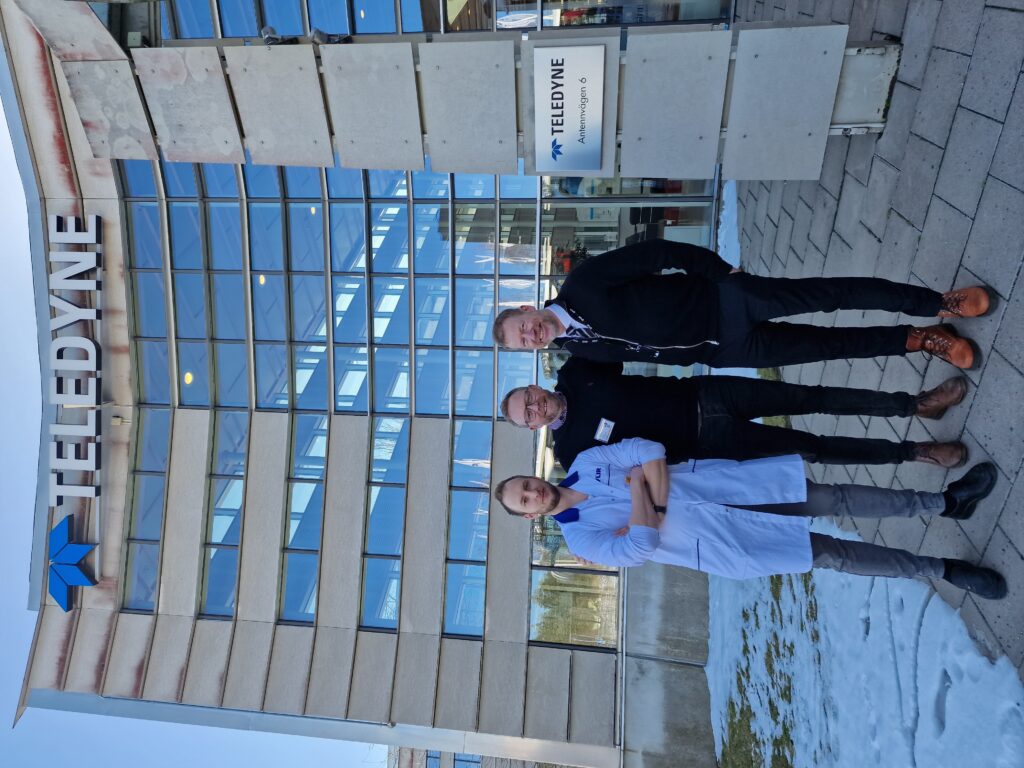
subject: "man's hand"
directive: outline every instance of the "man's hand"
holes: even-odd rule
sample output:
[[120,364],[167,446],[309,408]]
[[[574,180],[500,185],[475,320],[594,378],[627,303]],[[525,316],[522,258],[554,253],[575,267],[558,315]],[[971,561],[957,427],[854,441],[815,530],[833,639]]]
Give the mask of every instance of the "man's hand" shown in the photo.
[[732,268],[729,273],[729,274],[742,273],[744,269],[736,267],[738,268]]
[[588,560],[577,555],[574,555],[575,562],[580,565],[589,566],[597,565],[592,561]]
[[629,531],[629,526],[624,526],[614,532],[614,536],[619,537],[627,535]]

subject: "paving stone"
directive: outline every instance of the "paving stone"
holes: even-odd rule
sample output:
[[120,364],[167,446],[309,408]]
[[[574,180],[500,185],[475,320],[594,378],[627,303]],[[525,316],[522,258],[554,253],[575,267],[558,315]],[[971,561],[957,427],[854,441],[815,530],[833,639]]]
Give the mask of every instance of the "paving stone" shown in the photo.
[[797,255],[791,246],[789,251],[784,277],[789,278],[798,278],[803,277],[804,263]]
[[899,177],[899,171],[879,156],[874,156],[867,186],[867,192],[861,212],[861,220],[867,228],[873,232],[878,238],[883,238],[892,200]]
[[1009,296],[1018,272],[1024,252],[1024,193],[989,176],[982,196],[964,255],[964,264],[1004,297]]
[[787,263],[791,237],[794,223],[793,220],[788,213],[780,212],[774,245],[774,253],[784,265]]
[[925,523],[920,518],[899,519],[887,518],[881,520],[878,529],[878,534],[884,542],[884,546],[906,550],[913,553],[917,553],[923,542],[926,531]]
[[910,275],[912,264],[915,258],[921,233],[897,212],[893,212],[888,219],[882,243],[880,257],[875,267],[873,275],[898,282],[906,282]]
[[970,71],[961,96],[961,104],[969,108],[1000,121],[1004,120],[1024,57],[1024,14],[997,8],[986,8],[971,61]]
[[858,223],[855,228],[854,239],[851,244],[852,252],[852,275],[857,276],[869,276],[873,274],[881,252],[881,241],[862,224]]
[[896,187],[892,207],[919,230],[923,227],[942,156],[942,149],[911,133],[903,163],[903,169]]
[[793,229],[791,236],[791,246],[798,256],[803,258],[807,247],[809,233],[813,215],[813,211],[803,200],[799,200],[797,206]]
[[836,22],[846,24],[850,22],[854,4],[853,0],[833,0],[831,11],[831,19]]
[[768,199],[769,195],[763,185],[758,185],[756,192],[756,203],[754,217],[754,225],[764,233],[767,219]]
[[999,525],[1018,551],[1024,551],[1024,477],[1019,473],[1005,501],[999,520]]
[[769,271],[771,277],[781,278],[785,276],[786,264],[778,256],[773,253]]
[[933,47],[930,55],[915,115],[911,125],[911,131],[939,146],[945,146],[963,86],[967,78],[971,57]]
[[806,385],[816,386],[820,384],[821,378],[824,368],[824,362],[805,363],[802,366],[799,383]]
[[1007,303],[1001,326],[998,331],[995,342],[995,348],[1012,364],[1020,370],[1024,371],[1024,280],[1018,279]]
[[872,159],[878,139],[878,134],[864,134],[851,137],[846,160],[846,172],[865,185],[868,183]]
[[856,276],[856,266],[853,260],[852,247],[834,230],[831,235],[822,276],[831,278],[840,277]]
[[[884,368],[880,389],[887,392],[920,392],[923,380],[923,373],[919,372],[909,361],[907,357],[895,356],[889,358]],[[908,434],[911,417],[889,417],[889,424],[901,439]]]
[[1002,128],[1001,124],[969,110],[960,108],[956,114],[935,187],[935,193],[969,216],[975,214]]
[[849,21],[850,29],[848,39],[853,42],[869,41],[874,25],[875,17],[879,8],[880,0],[858,0],[854,5]]
[[782,209],[787,212],[792,216],[795,217],[799,200],[799,196],[800,186],[799,182],[789,181],[785,181],[782,198]]
[[986,5],[994,7],[1004,8],[1017,11],[1024,11],[1024,0],[986,0]]
[[855,228],[859,223],[867,188],[861,183],[851,176],[847,175],[844,181],[841,194],[839,198],[834,226],[834,230],[848,243],[852,243],[855,235]]
[[1018,80],[1014,94],[992,163],[990,173],[1005,182],[1024,191],[1024,74]]
[[825,364],[821,380],[821,386],[839,387],[843,387],[847,386],[851,370],[851,363],[847,360],[828,360]]
[[767,214],[768,219],[769,219],[777,224],[779,219],[784,182],[780,181],[775,181],[770,184],[768,201]]
[[898,79],[903,82],[920,88],[923,80],[934,33],[942,3],[937,0],[910,0],[905,17],[902,40],[903,47],[898,74]]
[[[972,562],[980,561],[981,553],[959,527],[954,522],[941,518],[928,521],[925,535],[922,541],[919,553],[928,556],[962,559]],[[931,584],[938,594],[952,607],[957,608],[962,604],[966,593],[942,579],[931,579]]]
[[955,0],[951,2],[943,2],[933,40],[934,46],[970,55],[974,48],[985,5],[985,0]]
[[[988,314],[982,317],[963,319],[958,318],[947,321],[954,326],[960,335],[969,338],[976,344],[982,355],[982,364],[975,369],[964,372],[975,383],[983,381],[985,366],[990,353],[994,347],[996,337],[1007,307],[1006,301],[997,301]],[[965,267],[960,267],[953,284],[955,288],[981,284],[982,280]]]
[[[865,423],[859,416],[853,415],[847,415],[838,417],[836,431],[836,435],[841,436],[855,438],[865,438],[867,429]],[[851,466],[847,468],[854,472],[853,482],[857,483],[856,470],[856,466]]]
[[1003,358],[998,352],[992,352],[987,361],[983,378],[967,421],[967,427],[977,438],[979,442],[1007,474],[1016,476],[1024,457],[1024,426],[1019,418],[1020,404],[1024,402],[1024,375]]
[[880,521],[878,519],[860,518],[853,518],[853,521],[862,539],[868,542],[874,542],[878,535],[878,526]]
[[901,82],[895,82],[886,119],[886,125],[876,145],[876,153],[897,168],[901,168],[910,132],[910,127],[915,114],[920,91],[916,88]]
[[837,200],[823,190],[817,197],[814,208],[814,213],[811,223],[808,240],[822,252],[827,251],[837,211]]
[[922,234],[918,245],[917,254],[913,264],[913,271],[927,286],[939,291],[945,291],[951,288],[971,230],[972,220],[940,198],[933,197]]
[[880,386],[883,372],[873,359],[867,358],[858,358],[851,361],[850,374],[848,380],[848,386],[861,389],[880,390]]
[[825,263],[825,256],[812,243],[808,242],[803,261],[804,267],[803,277],[818,277],[822,275]]
[[[978,503],[974,513],[970,519],[956,522],[979,551],[984,551],[1000,518],[1013,484],[1003,470],[998,470],[997,481],[991,493]],[[986,462],[998,463],[987,453],[974,434],[968,430],[960,437],[969,450],[970,457],[967,466],[949,471],[946,479],[947,484],[959,479],[973,466]]]
[[998,638],[982,614],[978,609],[978,605],[971,596],[961,591],[964,596],[963,602],[960,608],[960,615],[966,626],[969,634],[978,650],[992,662],[1004,655]]
[[844,168],[850,142],[850,138],[843,136],[830,136],[827,140],[819,184],[830,193],[833,198],[839,198],[843,179]]
[[[867,472],[876,486],[890,488],[895,478],[896,466],[892,464],[880,464],[878,465],[866,465]],[[883,439],[893,441],[897,441],[902,439],[885,420],[879,417],[870,417],[868,426],[867,437],[877,439]]]
[[875,16],[874,29],[881,33],[895,37],[900,37],[903,32],[904,21],[907,11],[907,0],[887,0],[880,4]]
[[984,554],[982,563],[999,571],[1007,581],[1009,595],[1001,600],[985,600],[974,595],[970,596],[998,639],[1003,650],[1015,666],[1020,665],[1024,659],[1024,559],[1001,529],[997,527]]
[[775,223],[770,220],[766,220],[764,227],[760,257],[766,264],[770,265],[773,255],[777,227]]

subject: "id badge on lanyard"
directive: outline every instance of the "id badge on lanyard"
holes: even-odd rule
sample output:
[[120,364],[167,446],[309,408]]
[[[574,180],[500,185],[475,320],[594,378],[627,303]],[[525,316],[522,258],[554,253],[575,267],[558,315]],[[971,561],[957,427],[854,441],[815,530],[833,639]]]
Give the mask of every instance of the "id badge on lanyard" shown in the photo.
[[608,443],[610,439],[616,423],[601,417],[597,430],[594,435],[594,439],[598,442],[603,443]]

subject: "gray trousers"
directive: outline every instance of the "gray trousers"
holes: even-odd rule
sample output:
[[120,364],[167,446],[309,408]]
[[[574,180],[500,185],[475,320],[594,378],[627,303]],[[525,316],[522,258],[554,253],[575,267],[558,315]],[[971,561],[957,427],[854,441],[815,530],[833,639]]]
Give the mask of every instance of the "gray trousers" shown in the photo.
[[[847,516],[868,518],[930,516],[941,514],[945,508],[944,494],[904,490],[897,490],[850,484],[824,485],[807,481],[807,501],[799,503],[751,506],[744,508],[778,514],[814,517],[827,516]],[[908,551],[857,541],[844,540],[821,534],[810,533],[813,566],[860,575],[911,578],[917,576],[943,578],[944,562],[941,558],[916,555]]]

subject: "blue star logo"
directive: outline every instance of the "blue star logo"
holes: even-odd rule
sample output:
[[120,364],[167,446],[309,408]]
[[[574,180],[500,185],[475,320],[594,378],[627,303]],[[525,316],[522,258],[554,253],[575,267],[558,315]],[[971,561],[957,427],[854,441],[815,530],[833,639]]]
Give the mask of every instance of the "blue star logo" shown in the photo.
[[71,542],[71,526],[73,515],[68,515],[52,529],[49,538],[49,568],[48,591],[60,607],[66,612],[72,608],[72,588],[76,586],[91,586],[97,582],[82,570],[82,561],[97,544],[90,544]]
[[562,154],[562,145],[558,144],[556,139],[552,139],[551,145],[552,149],[551,154],[553,160],[557,161],[558,157]]

